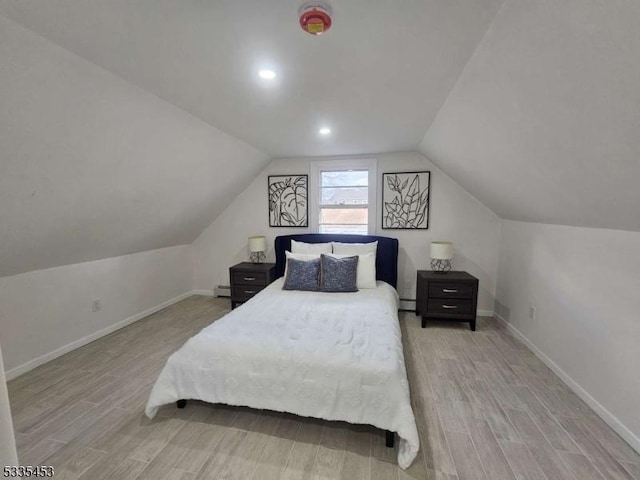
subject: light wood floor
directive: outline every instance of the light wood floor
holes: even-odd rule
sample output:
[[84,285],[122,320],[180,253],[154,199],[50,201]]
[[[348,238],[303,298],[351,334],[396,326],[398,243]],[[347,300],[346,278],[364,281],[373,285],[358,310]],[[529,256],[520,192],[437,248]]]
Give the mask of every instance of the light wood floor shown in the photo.
[[90,479],[274,479],[321,478],[334,479],[519,479],[633,479],[640,480],[640,457],[626,444],[525,347],[509,336],[495,319],[481,318],[475,333],[462,324],[433,324],[421,330],[417,317],[406,312],[401,315],[408,372],[421,441],[421,453],[409,470],[403,471],[396,466],[396,451],[385,448],[383,433],[374,428],[300,418],[290,415],[190,402],[184,411],[169,405],[151,422],[142,413],[151,387],[168,355],[204,326],[228,311],[228,301],[195,296],[27,373],[8,383],[21,465],[54,465],[57,478]]

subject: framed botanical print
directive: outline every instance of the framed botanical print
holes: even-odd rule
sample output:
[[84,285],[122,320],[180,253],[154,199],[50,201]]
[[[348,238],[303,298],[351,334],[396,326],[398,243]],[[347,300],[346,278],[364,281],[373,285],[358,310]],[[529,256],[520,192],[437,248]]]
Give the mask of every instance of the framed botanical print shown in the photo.
[[430,171],[414,172],[383,173],[382,198],[382,229],[429,229],[430,177]]
[[308,227],[308,175],[269,175],[268,180],[269,224],[270,227]]

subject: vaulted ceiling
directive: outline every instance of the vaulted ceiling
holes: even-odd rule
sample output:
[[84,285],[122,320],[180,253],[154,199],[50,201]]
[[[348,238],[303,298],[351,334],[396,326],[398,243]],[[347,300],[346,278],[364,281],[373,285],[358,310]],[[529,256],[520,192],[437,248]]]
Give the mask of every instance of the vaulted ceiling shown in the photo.
[[[297,24],[298,0],[109,0],[0,0],[0,275],[191,242],[272,157],[342,155],[419,149],[501,217],[529,221],[640,230],[640,190],[634,187],[640,171],[640,3],[635,0],[407,0],[402,2],[330,1],[335,21],[332,30],[319,38],[306,35]],[[256,75],[262,67],[276,71],[276,81],[267,84]],[[317,130],[327,124],[333,132],[323,138]]]
[[[415,149],[496,12],[502,0],[410,0],[401,2],[332,1],[335,24],[330,32],[317,38],[303,32],[297,23],[301,0],[87,0],[2,0],[0,12],[71,51],[182,108],[201,119],[275,157],[367,153]],[[256,73],[262,68],[271,68],[279,75],[274,85],[262,84]],[[318,128],[327,123],[333,130],[332,139],[318,138]]]

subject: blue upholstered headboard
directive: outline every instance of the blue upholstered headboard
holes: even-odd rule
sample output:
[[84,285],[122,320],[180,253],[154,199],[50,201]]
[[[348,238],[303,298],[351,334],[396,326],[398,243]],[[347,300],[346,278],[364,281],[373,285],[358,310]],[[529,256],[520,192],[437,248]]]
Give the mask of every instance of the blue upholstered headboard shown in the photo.
[[276,270],[276,277],[280,277],[284,275],[285,265],[286,260],[285,251],[291,251],[291,240],[309,243],[323,243],[333,241],[347,243],[369,243],[377,241],[376,270],[376,276],[377,280],[384,281],[396,288],[397,280],[398,240],[393,238],[367,235],[335,234],[299,234],[293,235],[279,236],[275,238]]

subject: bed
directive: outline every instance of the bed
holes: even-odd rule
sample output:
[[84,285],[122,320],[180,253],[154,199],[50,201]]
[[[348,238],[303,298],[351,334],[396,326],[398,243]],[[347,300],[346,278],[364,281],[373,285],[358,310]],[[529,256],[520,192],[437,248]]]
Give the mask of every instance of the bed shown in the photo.
[[183,408],[187,399],[287,412],[303,416],[371,425],[398,435],[398,465],[406,469],[417,455],[419,440],[410,399],[397,312],[397,240],[376,236],[307,234],[276,237],[275,241],[276,259],[276,276],[283,277],[286,251],[294,240],[310,243],[333,241],[348,243],[366,243],[378,241],[376,260],[376,288],[350,293],[328,293],[282,290],[284,278],[279,278],[252,299],[202,330],[170,356],[152,389],[146,408],[146,415],[153,418],[160,406],[175,402]]

